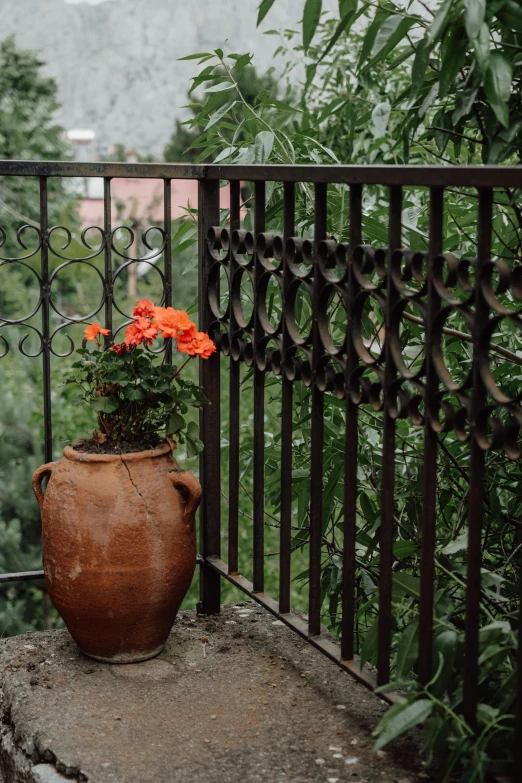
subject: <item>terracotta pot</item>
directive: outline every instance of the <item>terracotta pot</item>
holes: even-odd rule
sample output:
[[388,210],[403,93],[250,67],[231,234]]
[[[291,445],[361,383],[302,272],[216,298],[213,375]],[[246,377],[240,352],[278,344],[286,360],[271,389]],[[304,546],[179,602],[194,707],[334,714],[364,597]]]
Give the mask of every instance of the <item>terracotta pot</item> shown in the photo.
[[[49,596],[81,650],[87,655],[98,660],[116,663],[144,661],[161,652],[192,579],[196,563],[195,513],[201,497],[201,486],[193,474],[181,470],[172,456],[170,447],[166,444],[154,450],[120,455],[100,455],[79,452],[68,446],[59,461],[43,465],[33,474],[33,488],[41,509],[43,562]],[[41,483],[48,474],[50,479],[44,496]]]

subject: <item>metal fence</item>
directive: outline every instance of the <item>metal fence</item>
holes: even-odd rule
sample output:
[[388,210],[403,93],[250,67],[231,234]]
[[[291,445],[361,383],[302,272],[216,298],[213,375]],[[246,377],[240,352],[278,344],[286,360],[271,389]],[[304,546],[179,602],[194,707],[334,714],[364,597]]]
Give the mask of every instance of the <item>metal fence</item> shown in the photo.
[[[201,546],[201,612],[219,612],[221,577],[238,587],[369,688],[389,682],[393,615],[392,598],[396,422],[405,417],[423,430],[422,546],[418,677],[423,684],[431,680],[434,662],[432,652],[439,434],[451,428],[470,450],[463,713],[471,726],[476,720],[479,678],[479,644],[485,453],[491,448],[504,450],[511,459],[517,458],[522,418],[519,395],[511,399],[499,387],[492,376],[490,343],[501,319],[509,319],[520,329],[518,309],[507,311],[498,295],[510,291],[520,300],[522,266],[509,267],[491,257],[494,188],[522,189],[522,170],[492,167],[250,166],[18,162],[0,162],[0,176],[40,177],[40,216],[37,245],[26,257],[40,253],[40,299],[30,318],[41,312],[40,350],[44,373],[45,458],[52,460],[50,364],[55,332],[76,321],[68,319],[51,331],[50,311],[56,309],[49,270],[50,234],[47,205],[47,184],[50,177],[104,177],[104,212],[99,253],[104,257],[103,294],[99,310],[104,312],[106,328],[112,328],[114,271],[111,214],[111,179],[116,177],[157,178],[164,181],[164,223],[162,241],[164,305],[172,304],[171,223],[170,185],[173,179],[199,180],[199,281],[200,327],[213,335],[220,351],[201,366],[201,380],[210,403],[201,413],[201,437],[205,445],[200,464],[203,495],[200,518]],[[379,544],[378,649],[376,674],[359,664],[355,654],[358,421],[361,407],[370,403],[383,419]],[[324,398],[330,392],[345,402],[344,502],[341,641],[339,647],[321,633],[321,582]],[[309,606],[307,619],[292,611],[290,603],[292,522],[292,411],[294,383],[303,381],[311,393],[311,450],[309,524]],[[279,595],[270,597],[264,590],[265,474],[264,443],[265,383],[269,373],[282,377],[281,405]],[[253,583],[238,573],[240,480],[240,365],[253,368]],[[471,262],[443,255],[444,192],[448,188],[474,188],[478,198],[476,258]],[[429,248],[426,253],[404,248],[401,220],[403,188],[418,187],[429,189]],[[458,310],[467,325],[473,349],[472,369],[463,383],[456,383],[446,367],[443,340],[448,315]],[[362,245],[363,194],[365,187],[381,186],[388,195],[388,242],[385,250]],[[413,372],[402,355],[399,335],[401,318],[410,304],[417,306],[425,337],[425,361]],[[327,193],[331,183],[347,185],[349,202],[349,242],[337,243],[327,232]],[[314,227],[311,240],[296,235],[296,186],[306,182],[314,191]],[[378,352],[369,350],[361,332],[361,312],[370,297],[383,309],[382,346]],[[222,559],[220,435],[223,424],[228,427],[229,454],[228,479],[227,562]],[[266,189],[271,182],[282,183],[284,220],[281,234],[266,233]],[[522,654],[519,646],[516,706],[515,780],[522,780]],[[328,300],[334,294],[346,312],[346,335],[340,342],[332,339],[328,326]],[[295,314],[297,291],[304,288],[311,301],[313,320],[308,334],[303,334]],[[283,308],[279,324],[266,315],[266,291],[271,280],[279,286]],[[253,231],[242,229],[241,186],[252,182]],[[240,283],[246,275],[255,290],[252,315],[244,314]],[[229,182],[230,211],[223,227],[220,215],[220,184]],[[450,288],[457,279],[469,294],[466,299],[455,299]],[[37,573],[0,576],[0,582],[42,577]],[[223,361],[229,366],[228,389],[221,388]],[[221,421],[222,394],[228,395],[227,421]],[[0,263],[20,263],[19,259],[5,257]],[[124,266],[140,260],[125,256]],[[374,380],[370,384],[365,371],[372,370]]]

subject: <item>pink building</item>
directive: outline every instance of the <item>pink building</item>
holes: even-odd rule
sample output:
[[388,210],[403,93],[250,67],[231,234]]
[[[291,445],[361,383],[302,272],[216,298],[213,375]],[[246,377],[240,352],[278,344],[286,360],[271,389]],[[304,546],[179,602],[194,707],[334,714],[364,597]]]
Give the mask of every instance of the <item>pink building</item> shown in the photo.
[[[111,218],[113,227],[129,221],[137,221],[142,227],[163,222],[164,217],[163,196],[163,180],[133,179],[113,179],[111,183]],[[80,199],[79,212],[83,228],[90,226],[103,226],[104,205],[103,196],[103,179],[92,178],[86,181],[85,196]],[[191,180],[173,180],[171,190],[172,218],[176,219],[186,214],[187,208],[198,208],[198,182]],[[228,204],[228,190],[221,192]]]

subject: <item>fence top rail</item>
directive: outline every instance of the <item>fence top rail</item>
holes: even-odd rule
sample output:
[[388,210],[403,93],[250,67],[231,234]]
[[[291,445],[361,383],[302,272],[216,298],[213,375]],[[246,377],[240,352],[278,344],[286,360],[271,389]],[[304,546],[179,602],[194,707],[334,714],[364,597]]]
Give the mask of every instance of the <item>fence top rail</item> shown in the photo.
[[352,165],[229,165],[179,164],[159,162],[151,163],[132,163],[53,161],[28,161],[0,160],[0,176],[94,177],[209,180],[229,180],[325,183],[354,185],[415,186],[435,187],[514,188],[522,187],[522,166],[511,167],[497,166],[462,166]]

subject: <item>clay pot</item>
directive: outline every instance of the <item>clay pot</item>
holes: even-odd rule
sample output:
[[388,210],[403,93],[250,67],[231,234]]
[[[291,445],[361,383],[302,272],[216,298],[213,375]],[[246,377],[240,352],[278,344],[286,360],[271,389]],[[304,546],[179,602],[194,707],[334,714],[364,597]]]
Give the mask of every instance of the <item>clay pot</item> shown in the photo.
[[[90,657],[112,663],[136,662],[153,657],[161,652],[192,579],[196,563],[195,513],[201,497],[201,486],[193,474],[181,470],[172,456],[170,447],[166,444],[154,450],[118,455],[81,453],[68,446],[59,461],[43,465],[33,475],[33,488],[41,509],[43,562],[49,596],[81,650]],[[48,474],[50,479],[44,496],[41,483]]]

